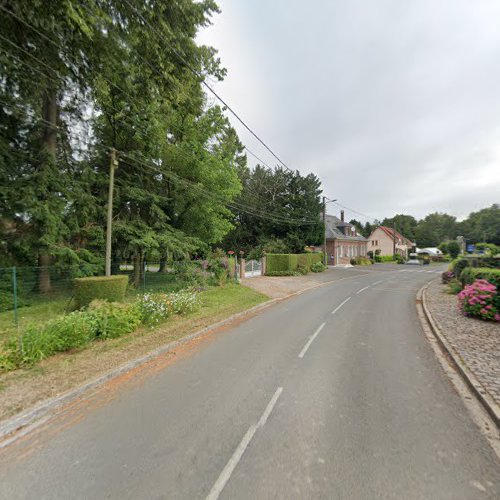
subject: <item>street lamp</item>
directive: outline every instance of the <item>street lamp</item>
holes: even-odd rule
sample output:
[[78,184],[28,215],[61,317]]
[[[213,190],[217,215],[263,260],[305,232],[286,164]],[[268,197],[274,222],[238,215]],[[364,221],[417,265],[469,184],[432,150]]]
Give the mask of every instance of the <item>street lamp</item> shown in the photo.
[[325,268],[327,265],[327,249],[326,245],[327,241],[327,235],[326,230],[327,232],[326,223],[326,203],[335,202],[338,200],[336,199],[331,200],[324,196],[322,197],[323,201],[323,212],[324,234],[324,243],[323,247],[324,253],[324,262]]

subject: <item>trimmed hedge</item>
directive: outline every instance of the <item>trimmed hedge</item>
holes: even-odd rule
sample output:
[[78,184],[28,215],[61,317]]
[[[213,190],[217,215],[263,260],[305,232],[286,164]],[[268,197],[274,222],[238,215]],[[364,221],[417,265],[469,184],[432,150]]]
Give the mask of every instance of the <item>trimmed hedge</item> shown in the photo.
[[366,257],[358,256],[350,259],[352,260],[350,260],[351,265],[359,265],[364,266],[371,265],[373,264],[372,260]]
[[78,308],[85,307],[90,304],[93,300],[105,300],[111,302],[120,302],[124,300],[128,282],[128,276],[124,275],[107,276],[78,278],[74,279],[75,296],[75,300]]
[[465,258],[461,257],[460,257],[456,259],[455,259],[450,263],[449,270],[453,272],[457,278],[460,278],[460,275],[463,270],[469,266],[469,260]]
[[306,253],[302,254],[266,254],[266,275],[273,276],[277,275],[274,273],[291,272],[295,272],[299,267],[307,269],[307,271],[311,271],[311,266],[317,262],[322,262],[322,253]]
[[470,284],[479,279],[484,279],[493,284],[497,287],[497,290],[500,290],[500,269],[484,268],[477,268],[467,267],[461,271],[460,276],[460,280],[463,286]]

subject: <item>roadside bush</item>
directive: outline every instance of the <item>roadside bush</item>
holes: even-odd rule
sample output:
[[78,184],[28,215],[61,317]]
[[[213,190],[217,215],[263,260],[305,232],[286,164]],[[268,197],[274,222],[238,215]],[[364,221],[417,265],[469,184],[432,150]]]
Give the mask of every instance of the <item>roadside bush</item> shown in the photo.
[[281,276],[295,276],[298,274],[294,271],[266,271],[266,276],[276,277]]
[[113,303],[105,301],[95,300],[89,306],[88,313],[95,325],[96,333],[96,337],[103,339],[117,338],[133,331],[141,324],[141,311],[137,304],[131,304]]
[[380,260],[378,260],[379,262],[386,263],[394,262],[397,259],[391,255],[381,255],[379,256],[378,256]]
[[199,263],[192,262],[186,261],[188,262],[183,262],[179,265],[175,267],[174,271],[174,275],[176,278],[176,280],[181,282],[188,286],[192,286],[205,287],[207,283],[206,269],[208,268],[208,261],[203,261]]
[[186,314],[193,311],[198,307],[200,303],[199,296],[195,291],[191,290],[183,290],[176,293],[169,294],[168,298],[171,304],[173,312],[176,314]]
[[479,279],[484,279],[493,284],[500,290],[500,269],[484,268],[479,268],[465,267],[460,274],[460,280],[464,286],[467,284],[471,284],[475,281]]
[[369,258],[361,256],[357,256],[359,257],[352,258],[350,261],[351,265],[359,265],[363,266],[368,265],[372,265],[372,260],[369,259]]
[[458,258],[453,260],[450,264],[450,268],[449,270],[453,271],[456,277],[459,278],[462,271],[464,269],[469,266],[469,262],[467,259],[463,258]]
[[462,291],[462,285],[460,281],[456,279],[451,279],[448,283],[447,281],[448,286],[446,290],[446,292],[450,294],[455,295]]
[[460,253],[460,246],[457,241],[450,241],[447,245],[447,252],[453,259],[458,257]]
[[142,298],[131,304],[113,303],[101,300],[93,300],[87,309],[73,312],[56,318],[42,325],[29,325],[20,336],[10,338],[0,349],[0,371],[12,370],[24,366],[29,366],[56,353],[84,347],[97,338],[102,339],[116,338],[134,331],[143,323],[154,325],[175,314],[185,314],[194,310],[199,304],[199,298],[196,292],[192,290],[183,290],[179,292],[167,294],[163,293],[145,294]]
[[212,284],[219,286],[223,286],[227,282],[230,277],[230,266],[228,258],[224,256],[219,256],[218,254],[211,256],[208,260],[207,268],[213,275],[214,280],[211,280]]
[[162,293],[145,293],[138,301],[138,307],[141,321],[145,324],[150,325],[155,325],[165,320],[173,314],[173,307],[166,294]]
[[322,262],[314,262],[316,263],[312,264],[311,269],[312,272],[317,273],[322,272],[326,270],[326,268]]
[[195,291],[191,290],[183,290],[178,292],[167,294],[166,293],[144,294],[139,300],[137,304],[141,321],[145,324],[153,326],[164,321],[175,314],[184,314],[194,311],[199,304],[199,297]]
[[276,272],[284,272],[289,271],[293,272],[298,271],[302,274],[303,270],[298,270],[299,266],[306,268],[308,272],[312,265],[318,262],[322,262],[323,257],[322,253],[287,254],[286,254],[266,254],[266,275],[272,276]]
[[478,318],[488,320],[500,321],[500,311],[497,306],[497,287],[493,284],[483,279],[479,279],[470,284],[466,285],[462,291],[458,295],[458,302],[459,308],[464,315]]
[[301,275],[307,275],[309,271],[308,267],[302,265],[298,265],[297,268],[296,272]]
[[88,277],[74,279],[75,299],[78,308],[86,307],[94,300],[105,300],[111,302],[120,302],[124,300],[125,295],[128,283],[128,276],[124,275]]
[[34,324],[28,325],[20,336],[11,338],[6,344],[3,364],[5,369],[31,365],[56,353],[83,347],[92,341],[96,335],[96,324],[87,312],[77,311],[67,315],[58,317],[40,326]]

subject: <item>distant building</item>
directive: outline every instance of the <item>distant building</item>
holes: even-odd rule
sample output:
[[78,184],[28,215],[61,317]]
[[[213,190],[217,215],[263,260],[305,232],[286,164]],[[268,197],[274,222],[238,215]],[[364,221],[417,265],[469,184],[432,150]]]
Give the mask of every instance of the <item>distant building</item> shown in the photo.
[[351,258],[358,256],[366,256],[368,249],[368,240],[357,233],[355,226],[344,221],[344,211],[342,210],[339,218],[332,215],[326,215],[326,248],[328,265],[346,264],[350,263]]
[[396,253],[401,255],[406,259],[414,244],[407,238],[406,238],[398,232],[389,227],[383,226],[378,226],[370,235],[368,238],[368,251],[375,251],[380,250],[380,255],[385,256],[389,256],[394,254],[394,244]]

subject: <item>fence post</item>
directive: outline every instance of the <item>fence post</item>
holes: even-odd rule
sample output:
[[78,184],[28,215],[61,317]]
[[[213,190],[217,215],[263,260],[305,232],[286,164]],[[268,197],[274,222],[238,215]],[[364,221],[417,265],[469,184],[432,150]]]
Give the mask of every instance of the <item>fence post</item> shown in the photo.
[[146,276],[147,264],[145,258],[143,261],[143,291],[145,294],[146,290]]
[[15,266],[12,269],[13,294],[13,299],[14,319],[14,323],[17,328],[18,325],[18,307],[17,286],[17,270]]
[[245,259],[241,258],[240,261],[240,279],[244,279],[245,277]]
[[261,274],[263,277],[266,273],[266,256],[264,255],[261,259]]

